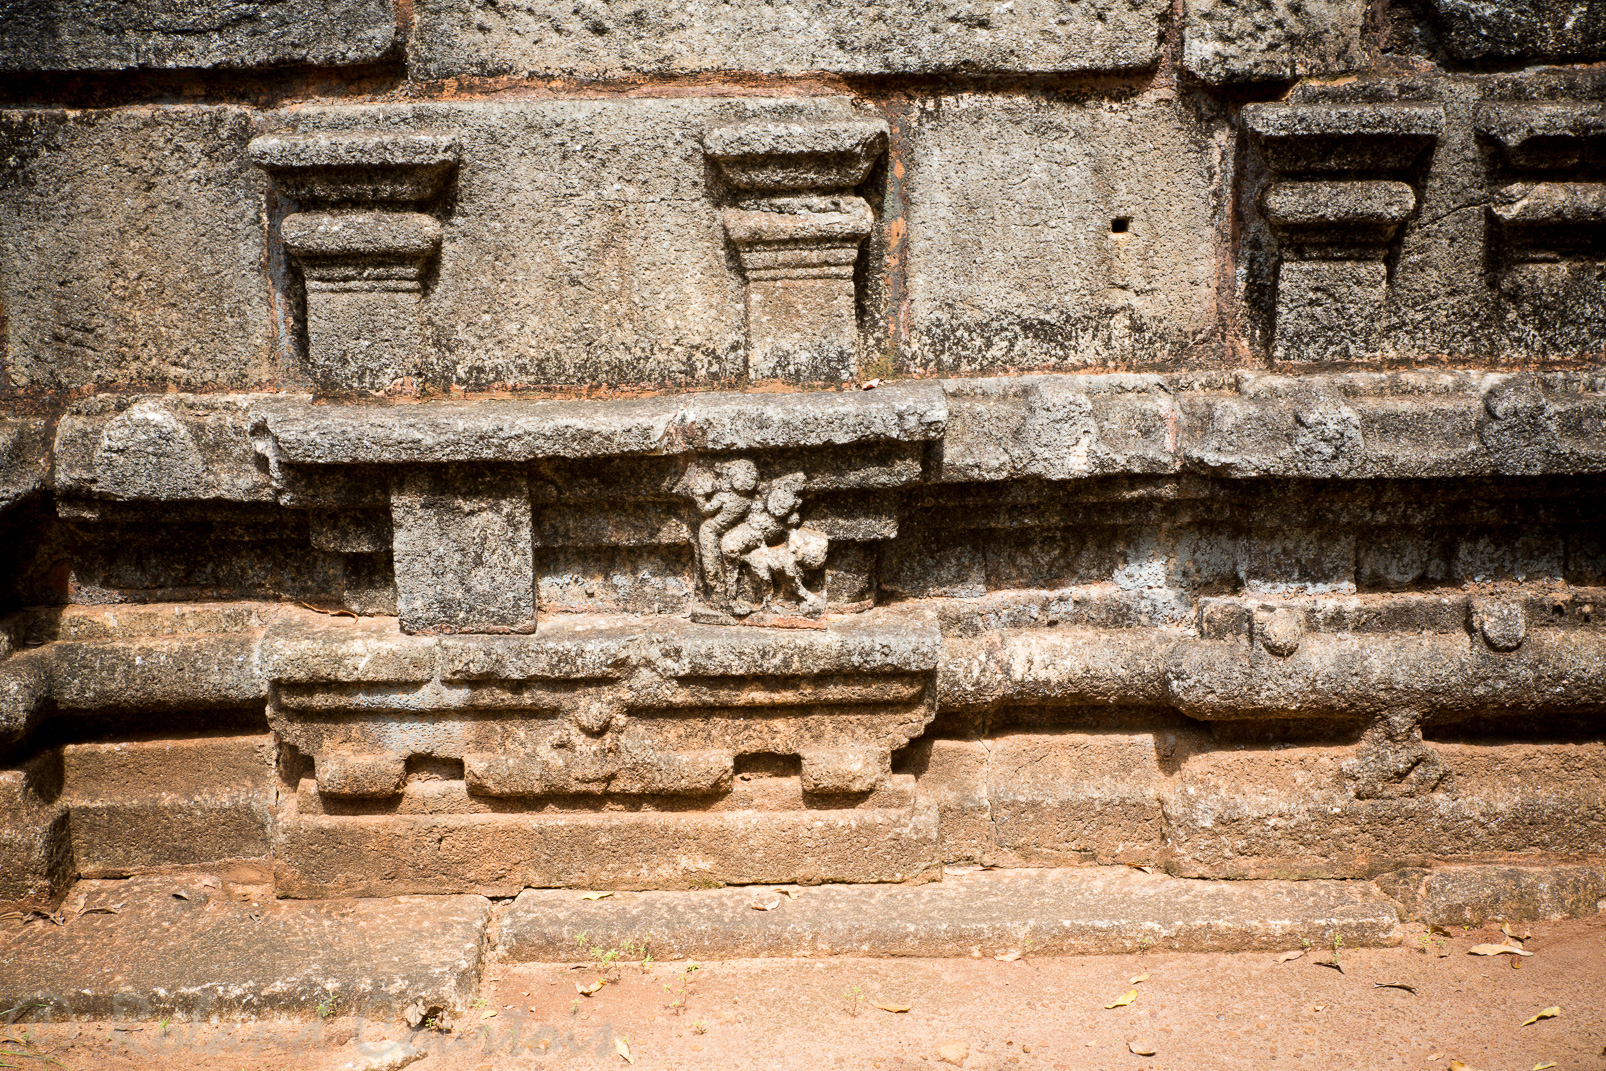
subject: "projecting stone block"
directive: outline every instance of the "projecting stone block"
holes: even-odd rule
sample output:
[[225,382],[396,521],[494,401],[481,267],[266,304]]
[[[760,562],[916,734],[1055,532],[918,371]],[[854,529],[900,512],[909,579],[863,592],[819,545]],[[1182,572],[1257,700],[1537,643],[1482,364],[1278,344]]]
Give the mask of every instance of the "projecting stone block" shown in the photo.
[[75,404],[58,423],[55,440],[55,488],[59,496],[159,502],[218,500],[240,502],[270,502],[274,493],[267,475],[259,469],[248,438],[249,396],[172,394],[149,397],[99,395]]
[[157,0],[32,0],[7,11],[7,21],[0,29],[0,71],[42,71],[260,67],[291,64],[327,66],[374,62],[389,53],[395,42],[397,27],[394,0],[206,0],[178,4]]
[[1366,67],[1370,61],[1363,36],[1370,7],[1366,0],[1310,0],[1189,0],[1186,6],[1183,55],[1184,68],[1207,83],[1288,80],[1305,76],[1334,74]]
[[525,0],[515,8],[485,0],[424,0],[416,8],[409,60],[425,78],[529,72],[542,77],[616,78],[630,75],[738,71],[784,74],[823,71],[846,73],[935,73],[945,71],[1087,71],[1145,67],[1157,61],[1160,20],[1167,7],[1159,0],[1100,0],[1072,5],[1033,0],[1010,6],[984,5],[962,0],[900,0],[870,7],[848,0],[813,0],[805,4],[776,5],[744,0],[702,9],[657,0],[625,12],[602,4],[574,5],[551,0]]
[[67,111],[13,110],[0,113],[0,155],[8,161],[4,211],[0,213],[0,243],[8,252],[0,263],[0,297],[8,322],[6,353],[11,387],[54,391],[135,383],[181,390],[253,386],[281,375],[278,330],[263,289],[266,258],[261,218],[264,180],[244,157],[252,116],[245,108],[188,106]]
[[1070,370],[1107,363],[1133,364],[1173,358],[1213,328],[1215,226],[1212,187],[1221,162],[1209,125],[1184,112],[1167,89],[1116,104],[970,94],[915,108],[906,137],[908,342],[900,361],[912,370],[954,373],[1031,369]]
[[401,476],[391,499],[398,610],[404,632],[533,632],[536,618],[531,512],[528,486],[523,476],[415,469]]

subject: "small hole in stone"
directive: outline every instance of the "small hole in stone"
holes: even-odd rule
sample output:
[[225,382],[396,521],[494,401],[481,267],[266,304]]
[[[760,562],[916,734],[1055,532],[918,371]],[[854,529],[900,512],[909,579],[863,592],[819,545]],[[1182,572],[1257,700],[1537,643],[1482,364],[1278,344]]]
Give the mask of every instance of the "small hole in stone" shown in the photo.
[[1111,233],[1126,233],[1130,230],[1131,220],[1129,217],[1118,217],[1111,220]]

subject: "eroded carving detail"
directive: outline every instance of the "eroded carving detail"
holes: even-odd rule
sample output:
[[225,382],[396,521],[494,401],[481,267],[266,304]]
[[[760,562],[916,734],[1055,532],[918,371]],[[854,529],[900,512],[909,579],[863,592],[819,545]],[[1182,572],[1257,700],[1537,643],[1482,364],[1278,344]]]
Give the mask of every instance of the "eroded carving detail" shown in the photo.
[[808,616],[818,616],[825,608],[824,587],[814,580],[825,565],[831,541],[822,531],[802,526],[800,514],[805,475],[799,471],[761,481],[756,465],[750,460],[738,459],[706,465],[695,462],[684,475],[678,489],[691,498],[700,517],[696,540],[699,569],[713,620],[723,619],[728,614],[743,618],[758,612],[783,609]]

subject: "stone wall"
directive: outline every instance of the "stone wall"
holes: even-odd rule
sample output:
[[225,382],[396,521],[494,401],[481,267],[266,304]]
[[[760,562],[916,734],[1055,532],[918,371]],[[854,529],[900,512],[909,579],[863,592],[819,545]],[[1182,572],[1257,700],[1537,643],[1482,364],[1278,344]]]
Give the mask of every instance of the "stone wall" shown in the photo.
[[45,0],[0,27],[0,902],[51,902],[75,878],[200,865],[272,882],[281,897],[939,879],[945,865],[1136,864],[1197,878],[1379,878],[1408,901],[1451,864],[1567,866],[1606,860],[1606,69],[1606,21],[1551,1],[891,0],[881,5],[443,0],[168,4]]

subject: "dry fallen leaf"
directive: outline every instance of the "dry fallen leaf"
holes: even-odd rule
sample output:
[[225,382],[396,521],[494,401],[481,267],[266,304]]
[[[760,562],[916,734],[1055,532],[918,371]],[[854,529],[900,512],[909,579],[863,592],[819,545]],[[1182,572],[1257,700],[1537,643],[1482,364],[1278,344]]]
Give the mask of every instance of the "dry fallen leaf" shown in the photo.
[[1282,954],[1278,959],[1278,963],[1284,963],[1299,959],[1306,954],[1304,950],[1294,950]]
[[1155,1054],[1156,1050],[1154,1045],[1149,1039],[1140,1037],[1129,1041],[1128,1046],[1131,1052],[1138,1055],[1151,1056]]
[[482,1020],[488,1020],[495,1017],[498,1013],[495,1009],[486,1011],[482,1015]]
[[1147,981],[1150,976],[1148,973],[1144,973],[1131,977],[1129,980],[1129,984],[1135,985],[1142,982]]
[[767,902],[752,901],[749,905],[753,910],[768,911],[773,910],[779,906],[781,900],[777,899]]
[[1543,1009],[1521,1024],[1524,1027],[1536,1023],[1541,1020],[1558,1017],[1561,1009],[1557,1006],[1551,1006]]
[[1395,982],[1385,982],[1381,983],[1374,983],[1374,988],[1385,988],[1405,990],[1414,994],[1416,990],[1414,986],[1405,983]]
[[1492,956],[1504,954],[1509,954],[1526,957],[1534,955],[1533,953],[1514,946],[1502,944],[1480,944],[1469,949],[1469,955]]
[[1500,930],[1509,938],[1521,941],[1525,941],[1531,937],[1531,931],[1525,932],[1519,936],[1509,927],[1509,923],[1502,922]]
[[1107,1009],[1112,1009],[1129,1005],[1135,1000],[1138,994],[1135,988],[1113,1002],[1104,1006]]
[[1012,950],[995,955],[995,959],[1005,962],[1012,962],[1020,959],[1022,954],[1017,950]]
[[883,1002],[872,1002],[872,1006],[885,1011],[895,1013],[909,1012],[911,1006],[887,1003]]
[[602,988],[605,983],[605,979],[599,979],[594,983],[588,987],[575,983],[576,991],[582,995],[587,996],[591,996]]
[[599,900],[610,897],[614,894],[610,891],[605,892],[589,892],[580,895],[578,899],[583,900]]
[[1546,1071],[1557,1066],[1555,1062],[1544,1062],[1535,1065],[1532,1071]]
[[622,1057],[628,1064],[633,1064],[634,1060],[627,1042],[621,1038],[615,1038],[614,1044],[616,1053]]
[[1452,1059],[1448,1065],[1449,1071],[1477,1071],[1477,1069],[1470,1066],[1459,1060]]
[[803,894],[801,890],[782,888],[775,888],[774,892],[785,895],[789,899],[795,899]]

